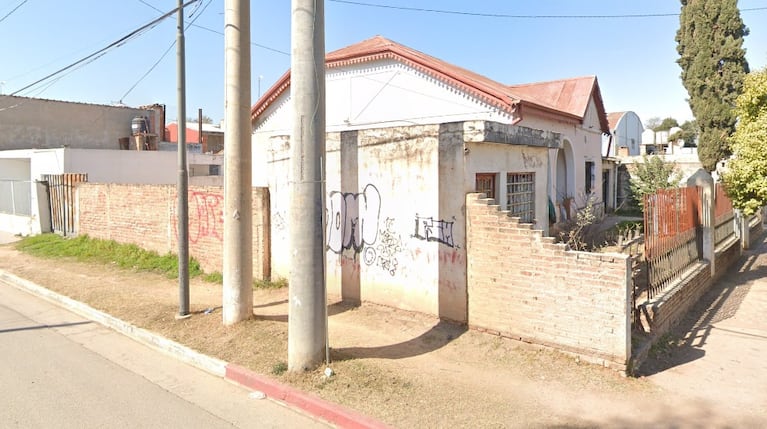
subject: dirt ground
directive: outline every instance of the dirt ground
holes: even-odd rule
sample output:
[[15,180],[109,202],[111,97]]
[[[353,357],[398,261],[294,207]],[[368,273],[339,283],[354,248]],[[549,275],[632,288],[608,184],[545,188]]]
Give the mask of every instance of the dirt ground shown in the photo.
[[[177,322],[178,282],[153,274],[132,272],[114,267],[61,260],[43,260],[18,252],[10,245],[0,245],[0,268],[10,272],[215,357],[235,363],[346,406],[399,428],[614,427],[764,427],[767,419],[762,413],[720,406],[721,401],[737,402],[737,389],[731,398],[716,395],[716,386],[703,386],[696,377],[678,377],[671,383],[656,383],[653,379],[664,371],[645,377],[634,378],[545,349],[448,324],[431,317],[366,303],[359,307],[351,307],[331,299],[329,330],[333,377],[323,377],[322,370],[298,375],[281,372],[287,360],[287,289],[254,291],[254,318],[227,329],[221,322],[221,285],[192,280],[191,285],[191,318]],[[701,388],[713,389],[712,395],[699,395]],[[758,403],[767,403],[764,388]]]

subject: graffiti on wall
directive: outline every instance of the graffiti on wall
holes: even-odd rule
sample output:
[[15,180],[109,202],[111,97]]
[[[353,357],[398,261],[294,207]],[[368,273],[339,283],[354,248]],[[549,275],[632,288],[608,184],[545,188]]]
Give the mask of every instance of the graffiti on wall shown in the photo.
[[456,247],[454,240],[453,231],[454,221],[436,220],[432,217],[423,217],[416,214],[415,219],[415,232],[413,237],[422,240],[441,243],[449,247]]
[[359,254],[365,245],[371,246],[377,241],[381,203],[381,197],[377,188],[371,184],[367,184],[361,193],[344,193],[337,191],[330,192],[328,199],[326,233],[327,239],[327,248],[335,253],[339,254],[345,250],[353,250],[355,254]]
[[[215,193],[193,191],[189,193],[188,208],[188,219],[189,223],[188,236],[190,243],[195,244],[202,239],[209,238],[219,241],[223,241],[223,195]],[[174,207],[173,214],[173,227],[175,236],[178,236],[177,226],[178,222],[177,214]]]
[[375,264],[392,276],[396,274],[399,263],[397,256],[403,249],[402,237],[393,230],[394,219],[387,217],[384,223],[384,227],[380,231],[380,239],[375,247],[369,246],[365,248],[363,255],[363,259],[366,264],[370,266]]
[[538,168],[543,166],[543,161],[538,157],[534,155],[529,155],[523,151],[522,153],[523,163],[526,168]]

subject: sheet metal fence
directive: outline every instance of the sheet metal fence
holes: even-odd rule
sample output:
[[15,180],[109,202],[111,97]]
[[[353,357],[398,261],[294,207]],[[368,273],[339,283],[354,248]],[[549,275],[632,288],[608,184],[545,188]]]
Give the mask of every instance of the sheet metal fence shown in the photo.
[[65,235],[75,233],[75,217],[76,213],[75,194],[75,188],[78,183],[87,182],[87,174],[73,173],[67,173],[65,174],[55,174],[43,175],[42,178],[47,185],[50,203],[52,228],[54,232],[61,233]]

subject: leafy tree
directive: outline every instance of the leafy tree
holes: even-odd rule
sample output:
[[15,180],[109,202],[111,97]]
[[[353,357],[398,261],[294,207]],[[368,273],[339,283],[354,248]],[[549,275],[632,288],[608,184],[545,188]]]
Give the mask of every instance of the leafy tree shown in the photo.
[[667,117],[662,120],[653,130],[657,132],[658,131],[667,131],[674,127],[679,127],[678,121],[675,119],[671,117]]
[[675,162],[666,162],[661,156],[653,156],[643,155],[643,162],[634,164],[630,181],[630,187],[633,197],[637,202],[640,208],[644,209],[644,196],[656,193],[660,189],[677,188],[683,177]]
[[682,69],[681,78],[689,96],[689,103],[700,129],[698,148],[699,157],[706,170],[713,171],[718,161],[726,158],[731,152],[727,138],[735,129],[736,118],[733,112],[735,100],[741,91],[744,77],[749,71],[743,47],[743,38],[748,34],[748,30],[743,23],[737,5],[737,0],[681,0],[682,7],[679,28],[676,36],[677,50],[680,56],[677,62]]
[[735,157],[728,162],[727,171],[722,175],[726,190],[733,202],[734,207],[742,210],[745,215],[750,215],[756,212],[761,207],[767,204],[767,158],[764,153],[767,140],[767,68],[751,73],[745,77],[743,93],[737,98],[737,105],[735,111],[739,119],[737,129],[730,139]]
[[696,139],[698,136],[699,131],[695,120],[690,121],[686,121],[680,126],[681,130],[668,137],[670,140],[675,141],[680,139],[684,140],[684,147],[692,147],[696,146]]

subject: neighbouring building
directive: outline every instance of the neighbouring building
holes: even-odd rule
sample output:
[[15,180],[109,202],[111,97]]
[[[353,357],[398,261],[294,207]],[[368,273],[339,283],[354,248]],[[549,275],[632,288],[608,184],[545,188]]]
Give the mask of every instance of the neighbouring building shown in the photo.
[[624,112],[612,112],[607,115],[610,133],[603,138],[603,154],[608,157],[621,156],[636,156],[640,155],[644,129],[641,120],[637,114],[631,111]]
[[[186,122],[186,137],[187,143],[195,143],[199,144],[201,153],[212,154],[220,153],[224,147],[224,131],[220,126],[206,123]],[[171,122],[165,126],[167,142],[178,143],[178,122]],[[200,134],[200,124],[202,127],[202,131]]]

